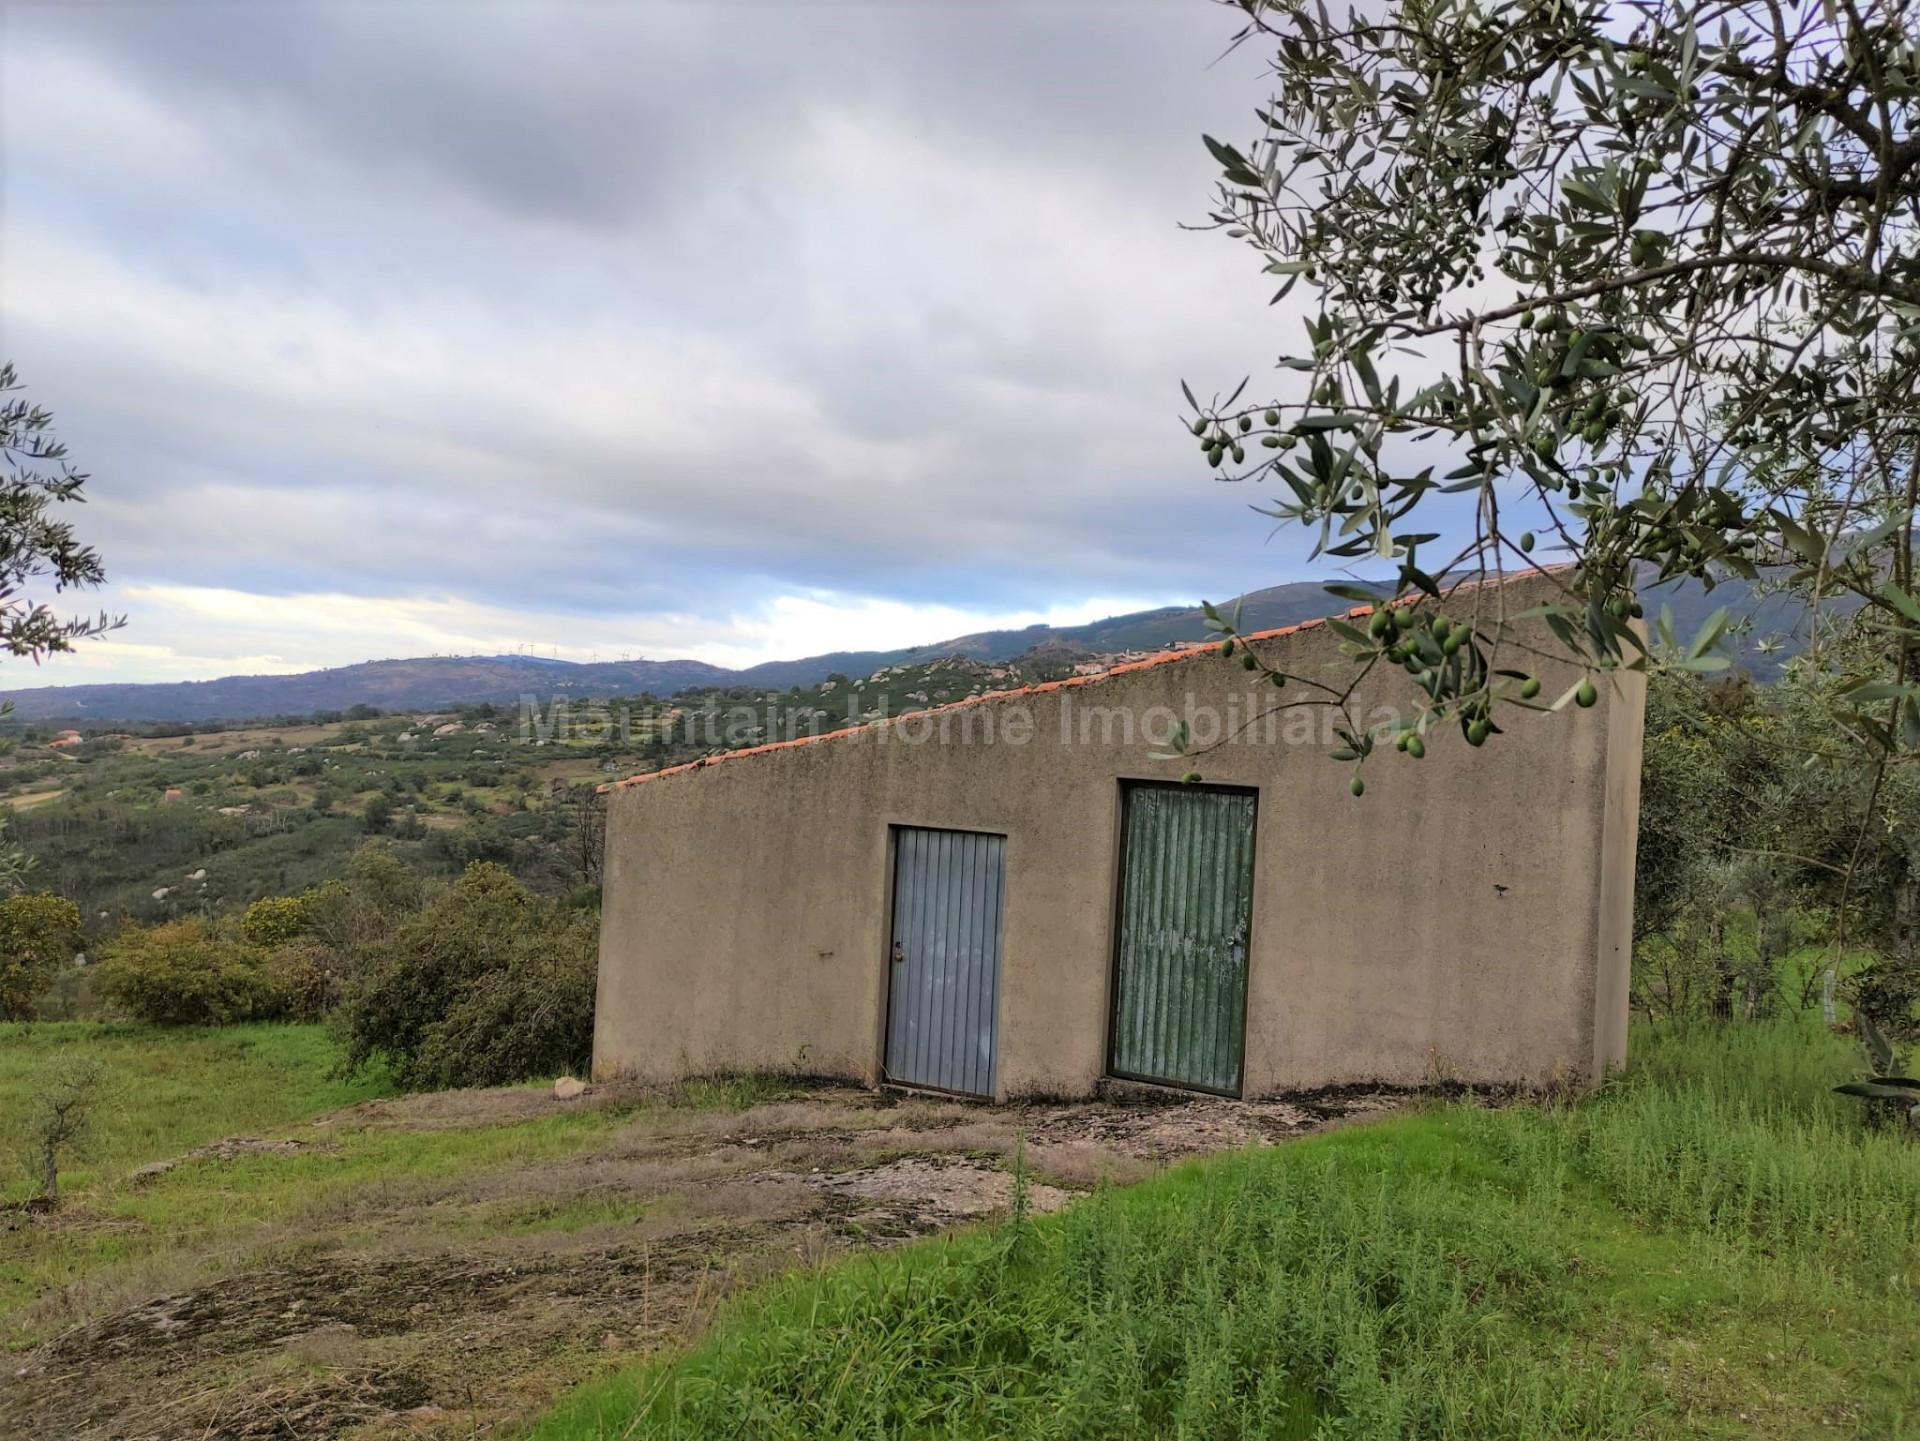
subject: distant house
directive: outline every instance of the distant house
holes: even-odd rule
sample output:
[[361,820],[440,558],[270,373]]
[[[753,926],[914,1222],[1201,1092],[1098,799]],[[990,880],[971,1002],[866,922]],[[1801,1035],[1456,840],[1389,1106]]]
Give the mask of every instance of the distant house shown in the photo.
[[1148,658],[1149,653],[1142,651],[1124,651],[1093,656],[1088,659],[1074,664],[1072,670],[1075,676],[1099,675],[1122,665],[1129,664]]
[[64,730],[54,739],[47,743],[50,749],[66,749],[82,744],[84,738],[78,730]]
[[[1094,1094],[1116,1080],[1245,1097],[1347,1083],[1594,1081],[1624,1058],[1643,700],[1641,677],[1618,675],[1593,709],[1499,710],[1502,734],[1475,750],[1453,728],[1433,733],[1426,761],[1380,748],[1356,799],[1325,707],[1293,704],[1305,685],[1278,692],[1209,649],[1185,648],[1088,676],[995,693],[829,734],[731,752],[619,782],[609,793],[594,1073],[666,1080],[719,1071],[786,1070],[1003,1100]],[[1249,638],[1256,654],[1298,676],[1353,677],[1337,631],[1315,621]],[[1504,629],[1496,664],[1531,670],[1553,697],[1580,679],[1538,619]],[[1377,666],[1355,693],[1368,725],[1414,715],[1420,693],[1402,670]],[[1521,615],[1554,592],[1551,579],[1529,576],[1479,613]],[[1181,722],[1212,745],[1170,759],[1168,733]],[[1456,620],[1476,603],[1457,593],[1445,607]]]

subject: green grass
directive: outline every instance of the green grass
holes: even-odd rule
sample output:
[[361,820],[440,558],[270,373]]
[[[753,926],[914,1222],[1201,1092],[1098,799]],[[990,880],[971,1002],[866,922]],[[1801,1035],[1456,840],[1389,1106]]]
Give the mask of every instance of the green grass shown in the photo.
[[1489,1111],[1445,1105],[1369,1127],[1183,1167],[1132,1190],[1101,1192],[1060,1214],[807,1272],[736,1302],[691,1352],[582,1388],[535,1429],[537,1441],[616,1437],[982,1437],[1082,1438],[1385,1437],[1912,1436],[1920,1414],[1920,1371],[1911,1358],[1920,1267],[1920,1145],[1871,1128],[1827,1089],[1856,1065],[1849,1048],[1815,1028],[1785,1025],[1643,1042],[1634,1073],[1583,1105]]
[[[43,1022],[0,1025],[0,1119],[21,1115],[43,1069],[65,1055],[85,1055],[105,1066],[106,1089],[93,1143],[73,1167],[62,1171],[63,1184],[82,1190],[141,1163],[173,1155],[214,1139],[269,1129],[390,1092],[384,1076],[371,1072],[351,1079],[334,1075],[340,1052],[321,1026],[249,1025],[180,1031],[127,1024]],[[0,1200],[19,1198],[29,1186],[14,1154],[0,1163]]]
[[[323,1230],[334,1245],[380,1225],[382,1216],[431,1206],[434,1186],[476,1173],[571,1156],[621,1122],[622,1108],[567,1110],[507,1124],[428,1130],[374,1127],[291,1128],[315,1116],[392,1091],[382,1075],[340,1078],[338,1047],[321,1026],[253,1026],[163,1031],[131,1026],[61,1023],[0,1028],[0,1116],[17,1116],[41,1065],[65,1051],[98,1057],[107,1065],[110,1091],[95,1144],[61,1173],[68,1223],[0,1235],[0,1340],[17,1349],[108,1296],[134,1293],[173,1276],[211,1273],[268,1255],[297,1253]],[[126,1179],[131,1168],[225,1137],[291,1135],[310,1143],[309,1150],[191,1162],[137,1187]],[[26,1181],[15,1178],[11,1192],[25,1195]]]
[[[322,1026],[278,1025],[162,1030],[138,1026],[65,1022],[0,1027],[0,1140],[6,1141],[4,1201],[29,1193],[17,1135],[4,1123],[23,1114],[41,1069],[67,1053],[95,1057],[107,1067],[108,1091],[93,1143],[60,1173],[67,1204],[58,1223],[0,1232],[0,1344],[18,1350],[78,1317],[161,1286],[192,1283],[229,1269],[296,1256],[313,1248],[376,1244],[387,1230],[417,1238],[431,1232],[453,1245],[489,1236],[582,1230],[635,1218],[631,1203],[587,1196],[484,1199],[487,1181],[575,1157],[630,1121],[641,1103],[558,1108],[436,1128],[342,1122],[319,1128],[304,1124],[317,1116],[393,1092],[384,1075],[339,1076],[339,1046]],[[690,1082],[644,1105],[738,1111],[785,1093],[784,1085],[765,1076]],[[134,1166],[180,1156],[207,1142],[235,1136],[298,1137],[305,1149],[190,1161],[139,1186],[127,1179]]]
[[[1920,1145],[1829,1089],[1859,1069],[1855,1047],[1810,1023],[1636,1036],[1633,1072],[1582,1104],[1483,1108],[1439,1104],[1377,1124],[1181,1167],[1133,1189],[1101,1191],[1056,1214],[811,1270],[739,1298],[692,1350],[582,1386],[536,1428],[539,1441],[634,1437],[1507,1438],[1919,1436]],[[635,1202],[605,1193],[530,1190],[516,1182],[602,1144],[635,1117],[631,1106],[514,1111],[444,1128],[306,1121],[388,1090],[383,1077],[339,1078],[334,1043],[315,1027],[261,1026],[185,1032],[65,1022],[0,1028],[0,1122],[19,1113],[40,1068],[66,1052],[100,1057],[114,1080],[95,1150],[62,1173],[70,1204],[57,1223],[0,1232],[0,1343],[16,1348],[145,1295],[313,1251],[592,1230],[633,1221]],[[138,1188],[126,1172],[221,1137],[299,1135],[307,1150],[187,1163]],[[777,1081],[694,1081],[656,1104],[739,1110],[781,1094]]]

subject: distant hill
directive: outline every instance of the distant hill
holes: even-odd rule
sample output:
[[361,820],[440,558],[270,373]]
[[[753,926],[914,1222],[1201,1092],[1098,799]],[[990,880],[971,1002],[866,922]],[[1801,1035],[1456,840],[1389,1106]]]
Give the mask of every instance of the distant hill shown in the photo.
[[[985,631],[923,646],[881,651],[837,652],[733,670],[689,660],[576,663],[527,656],[441,657],[378,661],[290,675],[233,676],[204,682],[55,686],[12,693],[13,720],[99,726],[137,722],[199,722],[307,715],[365,705],[389,711],[427,710],[455,704],[516,703],[523,696],[601,696],[647,692],[665,696],[690,688],[737,685],[762,690],[815,685],[834,672],[858,677],[882,667],[956,655],[984,661],[1007,661],[1041,645],[1097,653],[1150,649],[1208,638],[1203,615],[1197,607],[1170,607],[1110,617],[1081,625]],[[1717,607],[1725,605],[1752,624],[1731,642],[1735,660],[1763,680],[1772,679],[1803,638],[1804,611],[1790,596],[1757,596],[1751,587],[1735,580],[1708,592],[1691,581],[1648,591],[1649,609],[1670,605],[1678,632],[1689,635]],[[1243,630],[1269,629],[1316,618],[1346,607],[1314,581],[1291,583],[1250,593],[1237,602]],[[1782,641],[1779,654],[1762,654],[1756,645],[1769,636]]]
[[665,695],[692,686],[722,683],[735,673],[690,659],[580,664],[522,656],[385,659],[299,674],[235,676],[200,682],[57,686],[11,693],[13,719],[101,724],[141,721],[207,721],[302,715],[366,705],[386,710],[419,710],[461,703],[514,702],[522,695],[600,695],[648,691]]

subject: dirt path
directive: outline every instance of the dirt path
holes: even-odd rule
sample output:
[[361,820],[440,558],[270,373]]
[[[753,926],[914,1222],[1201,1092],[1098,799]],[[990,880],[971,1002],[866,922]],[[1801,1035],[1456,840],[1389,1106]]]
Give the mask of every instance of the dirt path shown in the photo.
[[[1104,1178],[1125,1184],[1190,1154],[1295,1138],[1356,1114],[1392,1109],[1400,1098],[1370,1094],[1300,1102],[1091,1105],[993,1109],[840,1088],[733,1112],[641,1108],[596,1144],[565,1162],[492,1169],[456,1182],[425,1204],[418,1193],[358,1197],[336,1228],[273,1249],[279,1263],[248,1266],[82,1323],[29,1353],[0,1362],[0,1435],[151,1441],[179,1438],[471,1437],[539,1411],[567,1381],[689,1338],[727,1292],[745,1283],[852,1248],[889,1245],[1005,1211],[1013,1189],[1007,1161],[1023,1140],[1034,1210],[1053,1210]],[[555,1106],[631,1106],[633,1098],[601,1090],[564,1104],[526,1090],[446,1094],[372,1103],[316,1122],[316,1128],[506,1126]],[[516,1219],[449,1244],[443,1222],[449,1209]],[[541,1229],[540,1208],[585,1206],[592,1224]],[[194,1164],[221,1164],[205,1147]]]

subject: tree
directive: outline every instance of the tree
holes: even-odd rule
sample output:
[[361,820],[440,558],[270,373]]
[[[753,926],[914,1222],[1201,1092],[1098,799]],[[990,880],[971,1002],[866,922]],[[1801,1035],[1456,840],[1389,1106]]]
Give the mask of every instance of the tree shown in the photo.
[[10,896],[0,902],[0,1019],[11,1021],[32,1020],[36,1014],[36,1003],[59,968],[70,962],[79,948],[82,920],[77,904],[57,895],[40,893]]
[[[14,365],[0,363],[0,649],[38,664],[47,656],[72,650],[75,641],[118,627],[125,620],[102,613],[94,617],[59,617],[44,598],[36,600],[27,592],[49,585],[54,592],[99,585],[106,577],[97,553],[78,542],[70,525],[50,514],[55,504],[83,503],[86,477],[69,463],[65,446],[51,434],[52,414],[12,394],[20,388]],[[33,860],[4,837],[4,823],[0,823],[0,892],[19,891]],[[11,701],[0,703],[0,717],[13,710]]]
[[122,621],[108,616],[60,618],[44,600],[32,600],[27,590],[44,582],[56,592],[101,584],[106,577],[96,552],[78,542],[70,524],[50,515],[54,504],[84,502],[83,489],[88,477],[71,466],[65,446],[51,435],[52,416],[45,409],[9,395],[20,388],[14,365],[0,365],[0,460],[6,468],[0,478],[0,646],[14,656],[39,662],[49,655],[72,650],[74,641],[114,628]]
[[606,810],[605,797],[592,785],[570,787],[563,800],[565,827],[563,842],[572,879],[581,886],[599,888],[603,877],[605,846]]
[[[1856,924],[1912,953],[1920,906],[1898,916],[1863,884],[1890,793],[1907,791],[1920,756],[1920,579],[1914,547],[1920,475],[1920,58],[1910,1],[1636,0],[1540,5],[1491,0],[1399,0],[1337,18],[1317,0],[1237,0],[1245,21],[1234,42],[1271,48],[1273,93],[1247,146],[1205,138],[1222,176],[1209,224],[1253,248],[1283,297],[1304,287],[1306,347],[1279,362],[1298,383],[1267,401],[1190,402],[1198,444],[1228,480],[1274,482],[1270,516],[1313,533],[1316,554],[1392,566],[1390,593],[1328,587],[1375,606],[1367,626],[1338,625],[1353,666],[1347,677],[1287,675],[1241,647],[1241,661],[1308,704],[1340,709],[1341,759],[1362,767],[1386,737],[1363,730],[1351,704],[1359,679],[1380,666],[1405,668],[1426,696],[1399,748],[1418,756],[1440,725],[1484,745],[1511,709],[1588,705],[1618,669],[1718,669],[1724,609],[1683,639],[1663,612],[1639,628],[1648,584],[1677,577],[1792,589],[1813,615],[1812,694],[1826,707],[1824,798],[1850,806],[1844,847],[1797,853],[1830,882],[1836,959]],[[1443,579],[1495,577],[1550,558],[1554,600],[1532,612],[1589,676],[1557,699],[1514,664],[1504,586],[1443,603]],[[1430,597],[1434,621],[1388,600]],[[1211,613],[1232,654],[1233,621]]]
[[[1912,124],[1920,74],[1907,0],[1783,8],[1769,0],[1640,0],[1539,5],[1483,0],[1401,0],[1336,19],[1315,0],[1239,0],[1247,22],[1235,40],[1270,47],[1274,93],[1250,146],[1206,139],[1223,177],[1209,224],[1254,248],[1283,297],[1301,286],[1315,301],[1302,351],[1279,362],[1298,384],[1267,401],[1194,404],[1193,434],[1227,479],[1276,483],[1270,515],[1313,532],[1318,554],[1392,565],[1395,593],[1440,597],[1443,577],[1496,576],[1544,557],[1567,562],[1540,617],[1593,678],[1555,700],[1501,660],[1505,590],[1480,590],[1445,652],[1392,613],[1342,630],[1357,674],[1403,666],[1427,692],[1418,730],[1449,724],[1484,744],[1509,708],[1590,702],[1606,672],[1655,662],[1712,670],[1723,614],[1686,642],[1657,620],[1650,646],[1632,624],[1648,580],[1687,575],[1710,586],[1729,575],[1795,587],[1838,627],[1866,638],[1833,702],[1867,766],[1910,762],[1920,750],[1920,593],[1912,525],[1920,470],[1920,138]],[[1353,682],[1283,674],[1243,651],[1245,662],[1314,703],[1348,709]],[[1343,758],[1363,765],[1378,744],[1347,714]]]
[[60,1206],[59,1169],[61,1158],[85,1147],[91,1137],[107,1079],[105,1068],[96,1058],[70,1055],[53,1060],[37,1074],[29,1093],[24,1126],[26,1157],[36,1182],[35,1207],[55,1211]]

